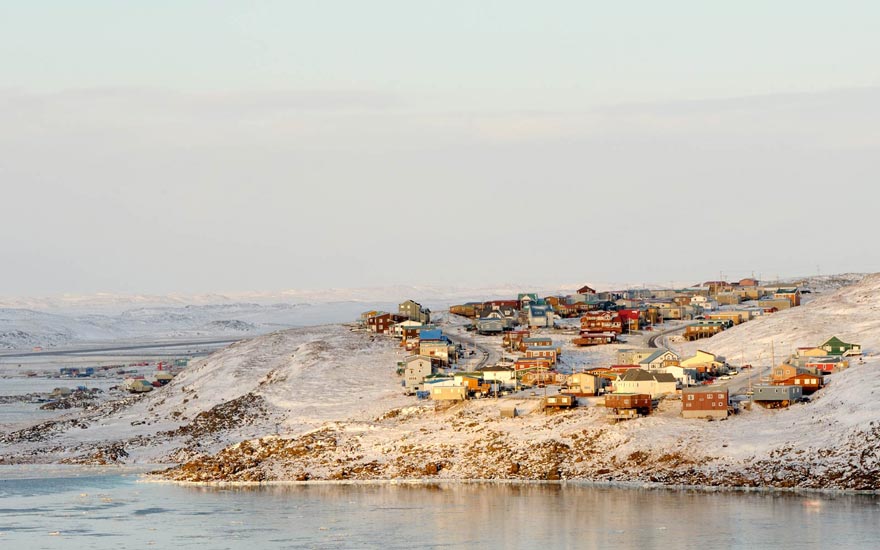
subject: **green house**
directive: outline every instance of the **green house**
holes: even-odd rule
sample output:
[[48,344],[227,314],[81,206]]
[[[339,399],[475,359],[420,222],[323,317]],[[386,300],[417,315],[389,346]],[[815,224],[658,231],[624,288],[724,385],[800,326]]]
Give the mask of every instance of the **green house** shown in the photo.
[[830,355],[835,356],[840,356],[861,355],[861,346],[858,344],[847,343],[843,341],[835,336],[836,337],[832,337],[818,347],[824,350]]

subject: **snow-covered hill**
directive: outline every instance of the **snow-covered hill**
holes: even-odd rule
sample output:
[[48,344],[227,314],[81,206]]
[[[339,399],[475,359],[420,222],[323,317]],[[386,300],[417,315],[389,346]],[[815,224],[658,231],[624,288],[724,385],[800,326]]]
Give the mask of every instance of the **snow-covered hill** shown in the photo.
[[405,402],[395,372],[400,350],[389,340],[351,331],[339,324],[282,331],[239,342],[192,364],[169,384],[150,393],[107,404],[99,410],[72,414],[36,427],[0,436],[5,448],[0,455],[0,463],[48,457],[53,461],[93,456],[102,449],[124,447],[129,461],[154,462],[199,452],[215,451],[233,442],[278,431],[297,435],[333,420],[370,418]]

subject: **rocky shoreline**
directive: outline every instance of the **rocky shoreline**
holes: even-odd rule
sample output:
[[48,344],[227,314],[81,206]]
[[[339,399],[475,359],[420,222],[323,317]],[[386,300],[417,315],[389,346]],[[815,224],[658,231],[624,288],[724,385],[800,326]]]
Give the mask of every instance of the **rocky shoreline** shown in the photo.
[[[368,426],[349,423],[331,426],[294,438],[271,436],[237,443],[215,454],[199,456],[180,465],[152,474],[162,479],[181,482],[214,483],[332,482],[465,481],[631,483],[676,487],[710,487],[714,488],[839,490],[872,492],[880,490],[880,425],[856,436],[861,441],[842,441],[839,447],[808,454],[801,449],[781,447],[764,456],[758,455],[741,460],[686,451],[687,440],[679,440],[660,451],[647,440],[639,444],[607,426],[593,426],[570,431],[568,424],[581,423],[577,413],[564,413],[548,417],[548,424],[558,424],[552,435],[540,439],[527,431],[520,437],[487,426],[466,422],[470,411],[463,410],[442,421],[463,433],[455,442],[444,443],[413,435],[400,437],[399,419],[387,418]],[[819,454],[823,460],[813,460]]]

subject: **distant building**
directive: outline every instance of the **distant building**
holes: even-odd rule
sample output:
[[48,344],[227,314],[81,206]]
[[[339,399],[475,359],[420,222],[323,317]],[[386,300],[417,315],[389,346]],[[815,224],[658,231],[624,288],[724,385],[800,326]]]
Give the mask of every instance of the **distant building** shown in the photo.
[[412,300],[407,300],[399,304],[399,315],[407,318],[410,320],[417,321],[424,324],[430,324],[430,310],[424,307],[420,304]]

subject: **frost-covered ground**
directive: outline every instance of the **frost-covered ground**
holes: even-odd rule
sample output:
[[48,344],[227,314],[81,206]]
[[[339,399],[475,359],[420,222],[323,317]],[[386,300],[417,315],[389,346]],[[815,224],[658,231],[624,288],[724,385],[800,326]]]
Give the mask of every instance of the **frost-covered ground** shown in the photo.
[[[241,342],[199,361],[168,386],[150,394],[2,435],[2,462],[71,462],[184,463],[166,475],[180,480],[239,481],[327,479],[580,479],[688,484],[879,489],[880,482],[880,275],[873,275],[852,286],[820,296],[803,307],[761,318],[691,346],[736,358],[756,358],[772,338],[779,357],[786,346],[815,345],[833,334],[863,344],[865,361],[829,378],[830,384],[809,403],[782,410],[753,409],[721,422],[680,419],[680,401],[667,400],[649,417],[613,425],[608,423],[598,400],[589,398],[576,410],[547,414],[539,411],[539,396],[476,400],[448,407],[403,396],[395,367],[402,355],[395,341],[335,325],[287,330]],[[557,333],[567,370],[612,363],[617,345],[575,350],[570,343],[571,335]],[[501,408],[514,406],[519,417],[500,418]],[[499,338],[476,338],[481,346],[497,346]],[[644,335],[631,337],[630,346],[643,346]]]

